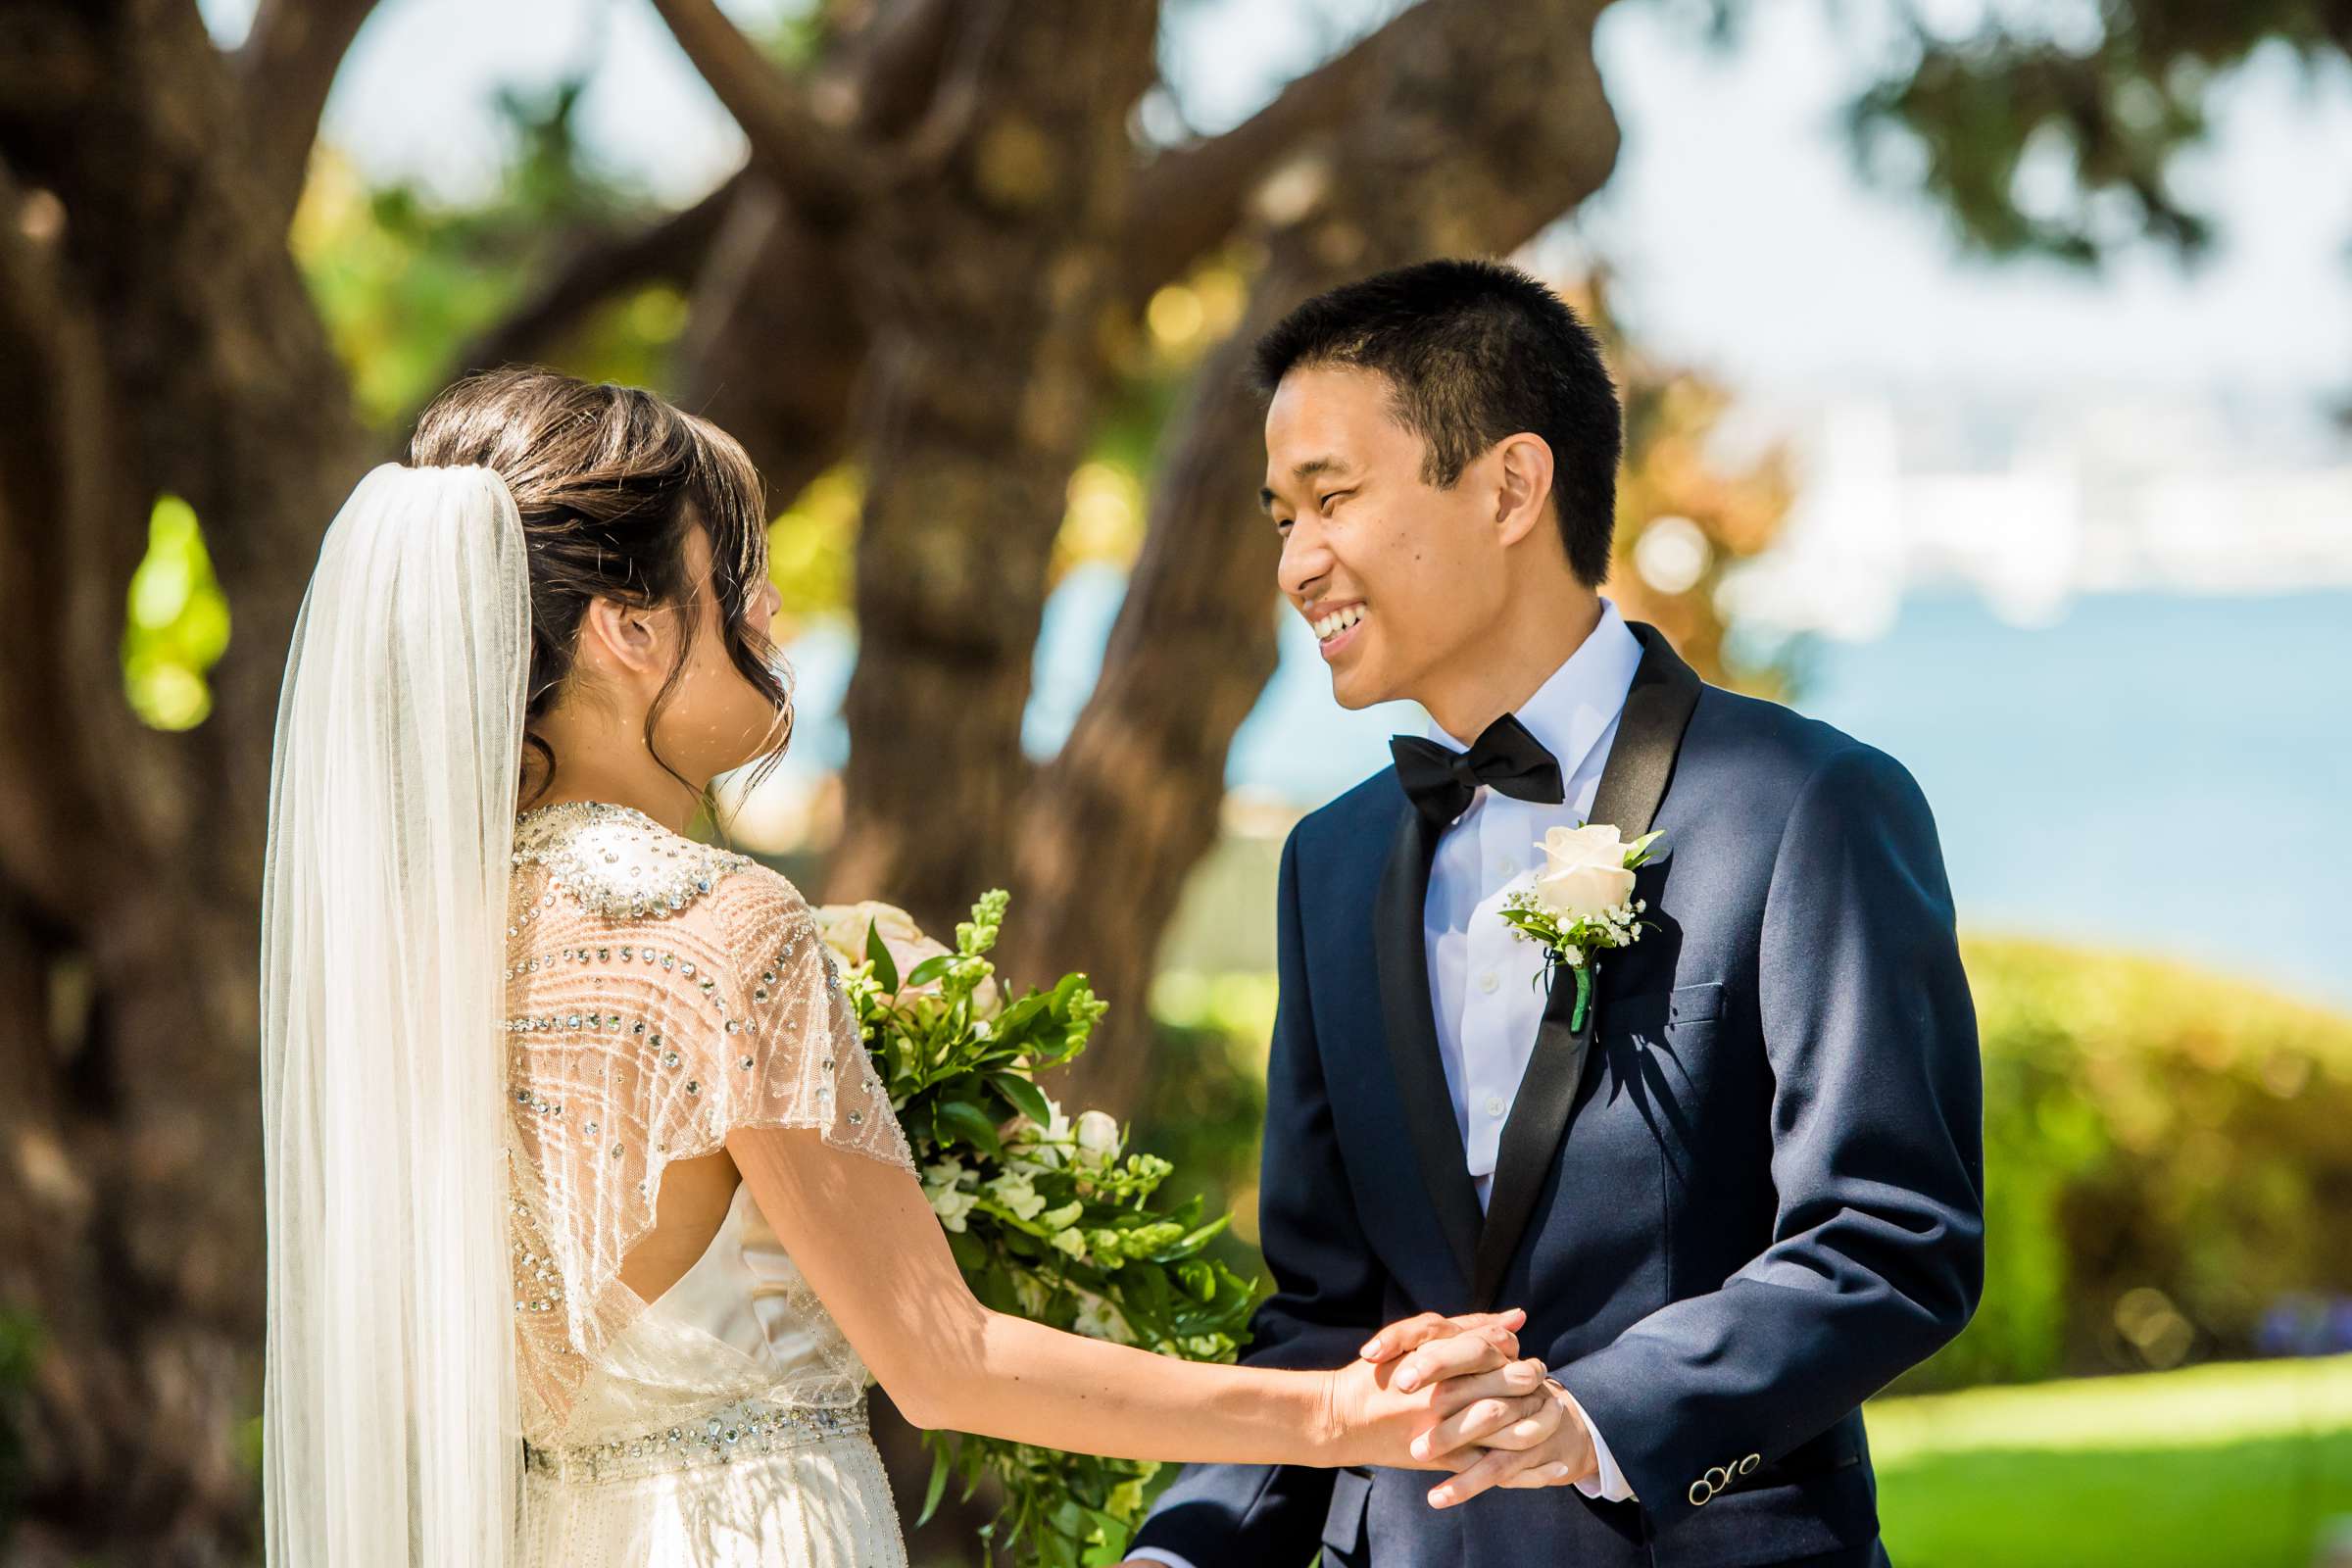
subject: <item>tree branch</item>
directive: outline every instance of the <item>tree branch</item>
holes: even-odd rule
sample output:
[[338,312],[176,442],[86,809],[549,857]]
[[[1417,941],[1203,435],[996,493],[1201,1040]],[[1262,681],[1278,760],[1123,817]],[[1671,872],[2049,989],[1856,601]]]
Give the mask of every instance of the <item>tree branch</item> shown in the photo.
[[642,228],[575,249],[567,263],[506,318],[476,337],[458,353],[445,379],[513,362],[542,360],[598,306],[621,291],[663,280],[689,286],[712,248],[733,207],[753,181],[753,175],[740,170],[696,202]]
[[794,205],[811,219],[834,219],[845,213],[873,182],[868,157],[840,124],[816,112],[789,78],[710,0],[652,0],[688,58],[747,136],[756,162],[770,174]]
[[1429,27],[1426,4],[1403,13],[1320,67],[1296,79],[1258,113],[1222,134],[1163,151],[1147,163],[1136,176],[1132,213],[1119,255],[1122,298],[1139,310],[1160,286],[1181,275],[1194,262],[1236,230],[1251,192],[1298,143],[1344,121],[1373,77],[1378,61],[1400,37]]
[[992,0],[976,18],[967,5],[953,60],[941,58],[929,106],[905,141],[892,174],[903,183],[935,176],[973,131],[987,103],[987,87],[991,67],[1001,50],[1017,0]]
[[857,129],[883,140],[894,139],[916,122],[933,100],[953,34],[956,8],[953,0],[896,0],[879,8],[866,26],[845,40],[838,63],[852,97]]
[[330,87],[350,45],[374,7],[375,0],[262,0],[245,42],[234,53],[232,63],[250,110],[249,125],[260,181],[284,217],[290,217],[298,199]]
[[[716,334],[710,328],[740,304],[734,278],[714,290],[704,274],[730,227],[765,235],[790,218],[777,213],[777,188],[757,163],[737,172],[697,202],[639,230],[614,235],[575,251],[564,266],[504,319],[477,336],[455,357],[446,379],[500,364],[550,359],[561,342],[594,309],[620,291],[662,280],[698,290],[692,320],[701,348],[688,356],[695,363],[735,335],[731,324]],[[839,60],[828,65],[825,89],[847,104],[857,132],[887,139],[915,122],[936,88],[951,30],[951,0],[900,0],[878,12],[868,26],[848,40]],[[771,268],[759,279],[801,309],[818,299],[836,300],[840,290],[804,235],[783,253],[793,270],[780,277]],[[805,443],[786,440],[778,472],[802,473]],[[747,204],[760,209],[758,221],[738,222]]]

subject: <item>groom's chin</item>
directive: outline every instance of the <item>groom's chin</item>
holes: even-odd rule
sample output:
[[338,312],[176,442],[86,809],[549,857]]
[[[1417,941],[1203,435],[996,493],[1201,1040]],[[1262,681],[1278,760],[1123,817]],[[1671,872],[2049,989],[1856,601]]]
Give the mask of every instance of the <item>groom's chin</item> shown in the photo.
[[1364,679],[1360,671],[1332,671],[1332,695],[1338,706],[1345,710],[1355,710],[1375,706],[1385,699],[1374,682]]

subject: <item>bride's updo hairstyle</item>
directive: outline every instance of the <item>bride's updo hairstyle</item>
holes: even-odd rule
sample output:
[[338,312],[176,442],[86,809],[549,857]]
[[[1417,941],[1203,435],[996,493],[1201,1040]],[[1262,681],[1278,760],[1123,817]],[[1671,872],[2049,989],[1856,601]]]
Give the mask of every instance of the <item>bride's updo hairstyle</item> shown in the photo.
[[641,389],[586,380],[525,365],[474,374],[450,386],[423,412],[409,446],[414,466],[485,466],[503,477],[520,513],[528,555],[532,641],[524,740],[546,762],[535,795],[545,792],[557,764],[552,746],[528,725],[554,709],[572,671],[582,615],[596,596],[650,609],[674,608],[684,619],[677,659],[647,715],[645,741],[653,750],[655,721],[682,676],[699,613],[684,548],[690,526],[707,530],[722,632],[733,663],[776,709],[776,729],[753,782],[774,767],[791,734],[791,694],[773,644],[750,623],[748,612],[764,590],[767,565],[766,518],[760,475],[739,443],[715,425]]

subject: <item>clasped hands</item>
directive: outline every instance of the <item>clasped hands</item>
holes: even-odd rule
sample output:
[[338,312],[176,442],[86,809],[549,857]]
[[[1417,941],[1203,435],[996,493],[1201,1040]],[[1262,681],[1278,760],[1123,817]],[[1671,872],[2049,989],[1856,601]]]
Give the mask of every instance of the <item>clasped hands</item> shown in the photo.
[[1590,1434],[1562,1388],[1538,1357],[1519,1358],[1516,1331],[1526,1321],[1523,1308],[1444,1317],[1428,1312],[1389,1325],[1365,1343],[1356,1361],[1332,1373],[1333,1427],[1346,1463],[1452,1471],[1452,1477],[1427,1494],[1432,1506],[1453,1506],[1492,1487],[1536,1488],[1572,1483],[1594,1474],[1595,1458]]

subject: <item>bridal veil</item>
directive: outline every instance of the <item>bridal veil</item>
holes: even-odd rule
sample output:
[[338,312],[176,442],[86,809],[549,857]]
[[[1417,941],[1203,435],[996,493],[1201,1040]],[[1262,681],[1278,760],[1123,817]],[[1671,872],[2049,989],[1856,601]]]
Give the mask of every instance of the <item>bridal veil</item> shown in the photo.
[[530,659],[529,582],[521,517],[504,481],[487,466],[414,467],[387,462],[366,474],[330,524],[298,615],[274,733],[262,921],[261,979],[269,1320],[263,1422],[268,1561],[276,1568],[494,1568],[510,1559],[520,1465],[504,1147],[503,1060],[490,1032],[501,1008],[508,889]]

